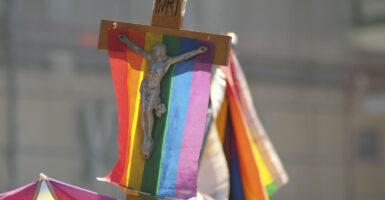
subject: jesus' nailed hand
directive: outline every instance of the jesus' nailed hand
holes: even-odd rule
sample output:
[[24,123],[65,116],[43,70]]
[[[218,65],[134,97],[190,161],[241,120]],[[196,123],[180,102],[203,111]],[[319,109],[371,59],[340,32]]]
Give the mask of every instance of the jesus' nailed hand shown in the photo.
[[118,34],[119,40],[124,43],[135,52],[147,59],[150,64],[147,76],[142,82],[140,88],[142,112],[141,124],[144,134],[144,138],[141,147],[142,154],[144,159],[148,159],[152,152],[154,143],[152,137],[152,132],[154,121],[154,110],[156,116],[159,117],[166,112],[166,106],[161,102],[160,95],[160,84],[162,79],[172,64],[189,59],[197,55],[204,53],[208,51],[208,47],[202,46],[195,50],[180,55],[175,57],[171,57],[167,56],[167,48],[165,44],[161,43],[157,43],[153,45],[151,53],[145,51],[129,40],[125,34]]

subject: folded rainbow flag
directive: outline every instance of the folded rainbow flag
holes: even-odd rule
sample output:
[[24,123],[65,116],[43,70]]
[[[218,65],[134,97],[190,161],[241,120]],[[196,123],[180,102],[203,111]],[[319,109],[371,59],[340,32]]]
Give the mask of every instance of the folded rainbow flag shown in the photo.
[[[157,198],[161,197],[187,199],[196,196],[197,190],[197,173],[199,157],[203,138],[209,98],[210,79],[213,55],[213,47],[210,43],[194,39],[123,29],[110,29],[109,34],[108,49],[118,105],[119,131],[118,141],[119,149],[119,160],[112,171],[104,180],[118,185],[129,194],[152,198]],[[170,68],[161,83],[161,99],[168,111],[159,118],[155,117],[154,126],[152,136],[154,140],[154,150],[149,160],[143,160],[140,148],[143,137],[143,133],[140,123],[141,115],[140,94],[139,89],[141,82],[145,77],[150,64],[142,56],[135,53],[124,44],[118,40],[117,36],[120,32],[126,34],[130,40],[146,51],[150,52],[154,44],[161,42],[167,46],[168,56],[176,56],[189,51],[194,50],[203,45],[209,47],[209,51],[191,59],[177,63]]]
[[282,186],[288,182],[288,177],[276,152],[261,123],[254,108],[250,91],[241,67],[237,59],[235,54],[231,52],[229,67],[221,67],[226,74],[227,90],[227,94],[224,100],[220,111],[216,120],[216,124],[218,128],[218,133],[223,145],[229,166],[230,176],[230,199],[242,200],[243,199],[255,199],[262,200],[267,199],[272,195]]

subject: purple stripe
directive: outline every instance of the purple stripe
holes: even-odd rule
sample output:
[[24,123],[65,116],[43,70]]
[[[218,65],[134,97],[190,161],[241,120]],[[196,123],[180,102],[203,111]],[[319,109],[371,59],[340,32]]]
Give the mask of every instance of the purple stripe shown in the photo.
[[199,156],[204,135],[204,131],[208,107],[210,83],[213,54],[213,45],[210,43],[202,41],[198,41],[198,47],[203,46],[209,46],[209,51],[196,57],[194,64],[194,71],[192,79],[189,104],[181,149],[179,158],[177,174],[176,197],[179,198],[190,198],[196,196],[197,188],[197,176]]

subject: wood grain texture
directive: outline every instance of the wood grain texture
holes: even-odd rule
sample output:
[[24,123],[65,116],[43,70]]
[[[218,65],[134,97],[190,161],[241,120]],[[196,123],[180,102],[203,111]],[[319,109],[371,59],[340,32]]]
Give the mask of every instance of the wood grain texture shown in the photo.
[[231,38],[230,36],[199,32],[193,31],[174,29],[162,27],[153,26],[136,24],[132,23],[119,22],[107,20],[102,20],[101,22],[99,38],[98,48],[102,50],[108,50],[108,30],[114,28],[135,30],[139,31],[156,33],[189,38],[197,39],[211,42],[214,46],[214,53],[213,64],[218,65],[227,66],[229,58],[229,54],[231,46]]
[[152,26],[166,27],[169,28],[177,29],[181,29],[183,25],[184,16],[185,12],[185,8],[187,0],[155,0],[154,4],[152,20]]

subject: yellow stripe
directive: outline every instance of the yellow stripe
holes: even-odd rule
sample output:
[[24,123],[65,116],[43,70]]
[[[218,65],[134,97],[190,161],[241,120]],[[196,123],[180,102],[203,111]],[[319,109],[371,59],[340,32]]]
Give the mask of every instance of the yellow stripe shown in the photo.
[[[142,182],[142,176],[144,169],[145,164],[145,160],[143,159],[142,154],[140,148],[143,138],[143,133],[140,122],[141,116],[140,95],[137,95],[136,102],[135,112],[133,124],[131,132],[132,133],[131,148],[130,152],[132,156],[128,168],[129,172],[127,174],[128,186],[137,190],[140,190]],[[146,38],[144,50],[148,52],[152,52],[152,46],[157,43],[162,42],[163,35],[150,33],[146,33]],[[147,59],[143,59],[141,67],[142,71],[140,75],[140,80],[143,80],[143,78],[147,73],[149,66]],[[140,93],[138,86],[138,94]]]
[[139,196],[139,192],[133,191],[134,190],[129,190],[123,187],[120,188],[128,195],[133,196]]
[[126,189],[123,189],[127,195],[134,196],[139,196],[139,192]]
[[[126,175],[126,183],[124,183],[127,187],[128,185],[129,174],[130,168],[131,160],[126,161],[128,162],[127,167],[127,171],[125,175]],[[133,140],[134,142],[133,137],[134,136],[130,137],[130,141],[129,141],[130,143],[129,148],[130,146],[129,153],[128,155],[131,155],[132,152]],[[131,69],[132,67],[130,63],[131,62],[127,62],[127,65],[128,69]],[[128,134],[132,133],[130,134],[134,135],[132,131],[132,127],[131,130],[128,130],[128,131],[127,135]],[[125,81],[127,81],[128,88],[130,83],[130,82],[129,78]],[[130,104],[130,99],[128,99],[129,103],[128,101],[128,109],[131,109],[129,108]],[[129,77],[129,72],[127,72],[127,77]],[[128,126],[131,126],[130,125],[130,123],[128,123]],[[128,120],[130,120],[130,117],[128,117]],[[130,54],[126,55],[129,56],[129,55]],[[130,92],[129,89],[128,92]],[[130,127],[127,128],[129,129]]]
[[254,140],[252,142],[252,146],[254,154],[256,158],[259,171],[262,177],[263,184],[266,186],[274,182],[274,180],[271,175],[270,171],[268,170],[267,166],[263,160],[261,155]]
[[[130,185],[135,177],[131,173],[133,161],[133,151],[138,148],[137,145],[139,145],[135,141],[139,138],[143,138],[143,133],[141,129],[137,130],[138,122],[138,118],[141,116],[138,116],[139,111],[140,107],[140,95],[139,91],[137,91],[137,95],[135,101],[134,115],[132,124],[130,128],[132,129],[128,132],[131,133],[130,147],[130,151],[129,155],[132,155],[127,167],[127,175],[126,173],[127,179],[126,177],[127,183],[125,184],[129,187],[136,189],[134,185]],[[142,61],[141,66],[142,71],[139,74],[139,82],[140,82],[142,81],[143,77],[143,66],[145,62]],[[140,195],[136,191],[126,190],[126,193],[130,195],[136,196]],[[127,80],[127,84],[131,84],[131,80]],[[129,62],[127,67],[132,68]]]
[[225,132],[227,116],[228,102],[227,98],[225,97],[222,104],[216,120],[217,121],[215,121],[218,132],[218,134],[220,141],[223,147],[224,142]]

